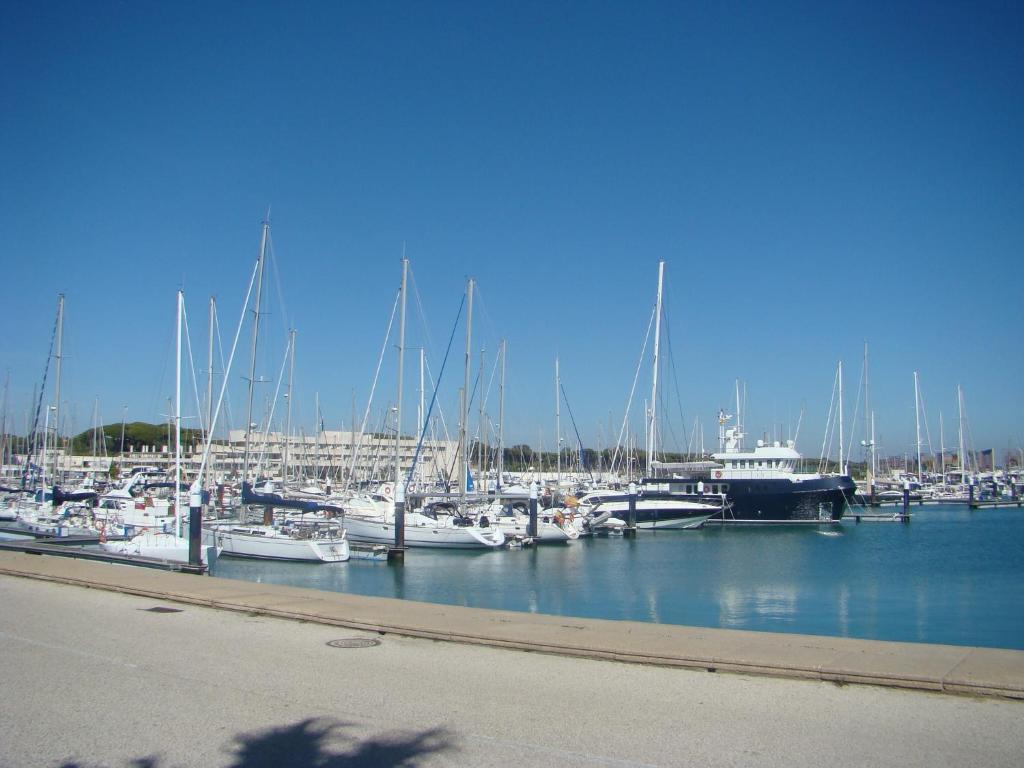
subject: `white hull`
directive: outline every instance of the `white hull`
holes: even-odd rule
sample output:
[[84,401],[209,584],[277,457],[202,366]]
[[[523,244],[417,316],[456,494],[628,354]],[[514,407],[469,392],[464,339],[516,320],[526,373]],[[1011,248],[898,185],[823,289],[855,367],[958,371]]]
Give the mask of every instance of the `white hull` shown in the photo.
[[[114,554],[143,557],[170,562],[189,563],[189,540],[168,533],[147,531],[127,540],[101,542],[100,546],[104,551]],[[203,544],[200,548],[201,563],[208,566],[217,560],[218,551],[215,545]]]
[[[505,543],[505,534],[493,526],[482,528],[471,526],[462,527],[436,521],[431,518],[411,513],[405,527],[405,543],[406,547],[473,549],[480,549],[500,547]],[[344,525],[352,541],[386,544],[393,544],[395,539],[395,527],[393,521],[386,521],[382,518],[369,518],[346,516]]]
[[[661,498],[649,499],[639,498],[636,503],[637,529],[646,530],[679,530],[700,528],[708,518],[718,513],[718,509],[683,499],[678,500]],[[624,520],[629,520],[629,501],[614,499],[594,505],[591,511],[595,515],[609,513],[612,517]],[[581,509],[587,508],[581,505]]]
[[343,562],[349,560],[351,555],[347,536],[316,538],[299,538],[293,537],[273,527],[263,526],[252,526],[244,528],[223,528],[215,530],[214,537],[224,556],[260,559],[321,562]]
[[[542,543],[565,543],[579,538],[580,531],[567,521],[563,527],[554,522],[544,522],[538,518],[537,533],[537,540]],[[499,528],[507,538],[516,537],[527,537],[529,528],[529,517],[510,517],[504,516],[492,520],[492,524]]]

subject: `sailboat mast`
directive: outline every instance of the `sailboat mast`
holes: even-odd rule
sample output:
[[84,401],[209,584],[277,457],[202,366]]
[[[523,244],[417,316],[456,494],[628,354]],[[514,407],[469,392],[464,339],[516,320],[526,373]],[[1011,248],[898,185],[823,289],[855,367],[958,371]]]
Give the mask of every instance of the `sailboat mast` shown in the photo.
[[212,440],[213,388],[213,363],[214,341],[214,329],[216,306],[216,300],[214,296],[211,296],[209,302],[208,335],[207,380],[206,418],[207,440]]
[[864,343],[864,374],[865,436],[868,443],[869,455],[865,457],[866,461],[867,486],[869,493],[874,481],[874,464],[873,460],[874,452],[873,425],[873,415],[870,409],[870,405],[869,396],[870,392],[869,383],[869,367],[868,344],[866,340]]
[[[419,408],[417,420],[417,436],[425,436],[427,426],[426,421],[425,382],[425,348],[421,346],[419,350]],[[420,466],[417,473],[419,483],[424,483],[424,474],[423,470]]]
[[466,344],[464,362],[464,380],[463,395],[461,401],[460,425],[461,477],[459,482],[460,492],[460,512],[465,510],[467,483],[469,475],[469,467],[467,429],[467,405],[468,399],[471,356],[472,324],[472,311],[474,279],[470,277],[467,283],[467,309]]
[[175,535],[180,538],[181,504],[180,492],[181,478],[181,369],[183,292],[179,289],[177,293],[176,349],[176,372],[174,417],[175,423],[175,486],[174,490],[175,510]]
[[918,472],[918,480],[919,484],[923,484],[921,449],[919,390],[919,380],[918,371],[913,371],[915,395],[915,419],[916,441],[916,448]]
[[838,406],[839,422],[839,474],[846,474],[844,462],[844,446],[843,397],[843,364],[841,359],[838,364],[838,386],[839,402]]
[[940,461],[942,477],[941,482],[944,486],[946,481],[945,476],[945,463],[944,440],[944,432],[943,415],[941,411],[939,412],[940,426]]
[[503,465],[504,443],[503,436],[504,414],[504,399],[505,377],[506,355],[506,341],[502,339],[501,346],[501,367],[499,393],[499,415],[498,438],[497,461],[496,493],[499,504],[500,502],[503,474]]
[[396,500],[404,501],[405,491],[402,481],[400,465],[400,442],[401,438],[405,340],[406,310],[406,297],[408,262],[403,253],[402,264],[400,319],[398,354],[398,372],[394,453],[394,484]]
[[61,427],[60,417],[62,368],[62,346],[64,311],[65,294],[61,293],[58,297],[58,314],[56,348],[55,412],[54,443],[54,464],[53,483],[58,481],[57,473],[58,469]]
[[287,395],[286,425],[284,438],[282,478],[283,482],[287,483],[289,479],[289,452],[290,446],[294,371],[296,330],[291,328],[289,343],[289,354],[290,358],[289,367],[289,375]]
[[652,384],[652,390],[649,414],[649,424],[647,432],[646,461],[646,472],[647,476],[653,476],[653,465],[656,442],[656,406],[659,362],[661,317],[662,313],[664,261],[659,261],[658,270],[658,284],[656,300]]
[[966,472],[966,458],[964,442],[963,417],[962,400],[962,389],[958,383],[957,388],[958,416],[959,452],[959,459],[961,474],[961,483],[965,485],[967,481]]
[[556,355],[555,368],[555,383],[556,405],[556,448],[557,454],[556,477],[556,488],[561,486],[561,443],[562,441],[560,429],[560,378],[559,359]]
[[266,247],[269,230],[269,221],[264,220],[262,227],[257,270],[258,271],[254,315],[249,381],[243,462],[242,483],[247,482],[248,474],[251,435],[253,395],[255,379],[255,373],[260,316],[261,299]]
[[482,347],[480,351],[480,360],[479,375],[480,379],[479,392],[478,421],[478,465],[479,463],[478,475],[480,479],[484,484],[485,492],[487,488],[485,470],[485,453],[484,446],[486,433],[484,405],[484,396],[483,379],[485,368],[485,348]]

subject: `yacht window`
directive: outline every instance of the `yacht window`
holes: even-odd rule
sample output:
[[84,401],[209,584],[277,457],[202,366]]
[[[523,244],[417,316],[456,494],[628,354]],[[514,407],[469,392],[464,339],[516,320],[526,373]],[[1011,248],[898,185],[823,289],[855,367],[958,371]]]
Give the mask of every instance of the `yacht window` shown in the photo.
[[714,494],[718,494],[719,492],[719,488],[718,484],[713,484],[712,487],[712,493]]

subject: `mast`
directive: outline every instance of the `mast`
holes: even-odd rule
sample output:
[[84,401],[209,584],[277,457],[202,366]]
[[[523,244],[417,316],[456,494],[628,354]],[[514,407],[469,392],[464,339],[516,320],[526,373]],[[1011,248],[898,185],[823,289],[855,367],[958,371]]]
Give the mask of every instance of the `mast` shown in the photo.
[[919,378],[917,370],[913,371],[915,395],[915,419],[916,441],[916,448],[918,471],[918,480],[919,484],[923,484],[921,449],[919,393]]
[[398,372],[396,418],[396,428],[394,448],[394,484],[396,501],[404,501],[405,495],[400,466],[400,443],[401,437],[405,338],[406,310],[406,299],[408,260],[403,253],[401,286],[400,290],[401,298],[398,356]]
[[560,380],[559,359],[556,355],[555,369],[556,419],[556,449],[557,453],[556,478],[556,488],[561,486],[561,446],[562,440],[560,430]]
[[944,432],[943,415],[941,411],[939,412],[940,424],[940,458],[942,477],[942,485],[945,485],[946,481],[945,472],[944,438]]
[[487,491],[487,483],[485,471],[485,458],[484,445],[486,432],[484,406],[484,385],[483,378],[485,370],[485,349],[483,346],[480,351],[479,384],[478,431],[478,455],[479,467],[478,474],[480,481],[484,483],[484,490]]
[[871,454],[870,459],[872,477],[877,476],[877,463],[876,452],[875,429],[875,415],[873,411],[871,414],[870,427]]
[[61,425],[60,419],[62,355],[62,346],[64,311],[65,294],[61,293],[58,297],[58,318],[56,348],[55,413],[54,466],[53,482],[57,482],[57,473],[59,456]]
[[963,414],[962,403],[962,389],[958,383],[957,388],[958,416],[958,440],[959,460],[961,475],[961,484],[967,484],[966,471],[966,456],[964,446]]
[[464,386],[460,409],[460,426],[461,478],[459,482],[460,492],[460,511],[465,511],[467,484],[469,472],[468,444],[466,423],[471,357],[472,319],[472,306],[474,283],[474,278],[469,278],[467,284],[467,309],[466,344],[464,362]]
[[870,409],[869,394],[869,370],[868,343],[865,339],[864,346],[864,387],[865,409],[865,433],[868,444],[869,455],[866,458],[867,489],[869,493],[874,481],[874,453],[873,414]]
[[284,438],[282,478],[283,482],[287,483],[289,478],[289,455],[291,428],[291,423],[293,392],[293,384],[295,353],[295,345],[296,329],[290,329],[289,348],[290,361],[289,372],[288,389],[286,395],[287,399],[286,426]]
[[212,440],[213,388],[213,363],[214,341],[214,329],[216,306],[216,300],[214,296],[211,296],[209,302],[208,337],[207,378],[207,402],[206,415],[207,437],[208,441]]
[[656,301],[652,385],[651,401],[649,415],[649,424],[647,432],[646,461],[646,472],[648,476],[653,476],[653,465],[656,443],[656,406],[659,362],[661,317],[662,313],[664,261],[659,261],[658,270],[658,284]]
[[736,410],[736,435],[737,441],[736,446],[738,450],[742,450],[742,444],[740,440],[740,437],[742,433],[742,407],[740,389],[740,379],[736,377],[735,384]]
[[242,481],[246,482],[248,478],[249,456],[250,452],[253,396],[260,315],[261,299],[266,247],[269,230],[269,221],[263,220],[259,251],[257,273],[257,287],[255,300],[253,330],[251,349],[251,359],[248,394]]
[[503,474],[503,465],[504,443],[503,436],[504,414],[504,399],[505,377],[506,353],[506,342],[503,338],[501,342],[501,368],[499,390],[499,417],[496,492],[497,499],[500,503]]
[[175,423],[175,485],[174,489],[175,511],[175,536],[180,538],[181,504],[180,492],[181,478],[181,431],[180,427],[181,389],[182,317],[183,305],[183,292],[179,289],[177,293],[176,349],[176,372],[174,417]]
[[838,364],[838,384],[839,402],[838,406],[839,420],[839,474],[846,474],[844,460],[844,451],[843,444],[844,440],[843,405],[843,364],[841,359]]
[[[421,346],[419,350],[419,411],[417,421],[417,436],[425,436],[427,426],[426,421],[425,386],[425,348]],[[422,483],[424,477],[422,469],[419,472],[419,482]]]

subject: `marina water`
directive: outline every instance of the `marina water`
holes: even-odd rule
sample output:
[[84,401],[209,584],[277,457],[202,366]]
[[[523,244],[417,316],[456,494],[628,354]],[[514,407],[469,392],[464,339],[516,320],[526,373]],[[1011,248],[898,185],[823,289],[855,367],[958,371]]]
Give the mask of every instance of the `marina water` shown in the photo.
[[694,531],[640,532],[636,539],[610,538],[582,539],[567,545],[481,552],[410,549],[403,567],[357,560],[333,565],[219,559],[214,576],[351,593],[457,605],[605,619],[904,641],[1024,649],[1024,511],[1018,507],[970,511],[964,506],[913,506],[911,523],[855,522],[851,515],[841,523],[825,526],[722,527],[713,523]]

